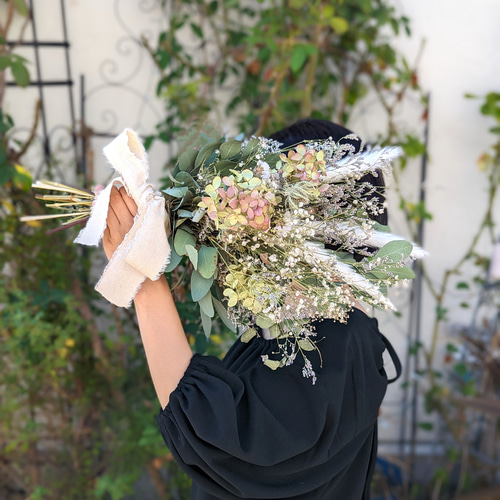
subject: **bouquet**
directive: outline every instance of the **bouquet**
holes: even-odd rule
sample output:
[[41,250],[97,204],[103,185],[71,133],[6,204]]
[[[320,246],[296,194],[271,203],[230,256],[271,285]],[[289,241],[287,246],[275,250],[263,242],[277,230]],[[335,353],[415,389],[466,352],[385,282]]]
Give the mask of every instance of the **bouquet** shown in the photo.
[[[317,349],[313,321],[324,317],[344,322],[358,300],[379,309],[395,309],[387,295],[387,287],[415,277],[407,262],[423,255],[423,251],[370,218],[384,210],[377,188],[360,180],[366,174],[388,173],[390,162],[401,154],[398,147],[378,148],[355,153],[353,144],[341,144],[332,140],[307,141],[285,150],[274,140],[253,137],[249,140],[217,140],[183,152],[169,178],[169,187],[163,190],[170,247],[170,259],[163,271],[170,272],[182,265],[190,273],[191,299],[199,304],[202,326],[208,337],[216,312],[229,328],[241,327],[243,341],[248,341],[259,332],[254,326],[268,329],[279,345],[280,359],[263,359],[264,363],[272,369],[289,365],[301,354],[304,361],[303,375],[315,381],[316,376],[306,353]],[[79,221],[89,213],[90,195],[69,190],[68,200],[61,194],[47,200],[56,200],[56,208],[73,211],[72,221]],[[34,185],[39,188],[64,191],[64,187],[44,182]],[[356,136],[346,136],[351,141],[358,140]]]

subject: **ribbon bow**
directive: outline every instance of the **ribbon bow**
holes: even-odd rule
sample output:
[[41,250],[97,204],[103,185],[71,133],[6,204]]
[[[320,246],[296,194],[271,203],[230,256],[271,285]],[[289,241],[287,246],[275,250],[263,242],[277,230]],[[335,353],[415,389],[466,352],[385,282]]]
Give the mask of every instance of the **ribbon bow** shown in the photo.
[[146,152],[136,133],[130,129],[126,129],[103,149],[103,153],[118,174],[96,198],[89,220],[75,240],[76,243],[97,247],[105,231],[111,191],[115,185],[119,187],[123,186],[139,207],[132,227],[112,256],[95,288],[100,293],[113,304],[122,307],[129,307],[135,295],[146,278],[156,280],[160,277],[170,260],[170,248],[167,232],[168,218],[163,195],[154,189],[149,180],[149,166]]

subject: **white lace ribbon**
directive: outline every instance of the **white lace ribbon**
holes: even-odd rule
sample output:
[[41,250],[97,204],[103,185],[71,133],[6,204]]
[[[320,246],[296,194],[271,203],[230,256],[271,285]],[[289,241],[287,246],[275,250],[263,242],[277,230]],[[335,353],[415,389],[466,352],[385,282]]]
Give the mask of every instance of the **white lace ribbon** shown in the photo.
[[149,166],[146,152],[136,133],[127,128],[104,149],[104,154],[115,170],[120,176],[112,180],[108,185],[96,198],[89,220],[75,240],[76,243],[97,247],[105,231],[111,191],[114,186],[123,186],[139,207],[132,227],[112,256],[95,288],[110,302],[121,307],[129,307],[136,293],[145,279],[157,280],[161,275],[170,259],[170,250],[167,231],[167,212],[165,208],[165,200],[162,194],[154,189],[149,180]]

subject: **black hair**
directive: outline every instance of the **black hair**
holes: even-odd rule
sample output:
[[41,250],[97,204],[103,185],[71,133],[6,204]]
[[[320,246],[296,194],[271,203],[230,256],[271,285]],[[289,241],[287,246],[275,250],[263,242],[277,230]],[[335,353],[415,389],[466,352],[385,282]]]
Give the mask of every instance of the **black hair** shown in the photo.
[[[286,148],[300,143],[307,140],[319,140],[331,138],[336,142],[343,144],[348,143],[355,147],[355,152],[359,151],[361,145],[361,141],[344,138],[354,132],[338,124],[325,120],[309,118],[300,120],[270,135],[269,138],[280,142]],[[378,172],[376,177],[370,173],[362,177],[358,183],[368,183],[376,187],[375,193],[367,196],[367,200],[375,196],[379,199],[381,204],[385,202],[384,190],[385,184],[383,177],[382,172]],[[388,225],[388,216],[387,211],[384,207],[383,213],[375,215],[369,214],[370,218],[383,225]]]

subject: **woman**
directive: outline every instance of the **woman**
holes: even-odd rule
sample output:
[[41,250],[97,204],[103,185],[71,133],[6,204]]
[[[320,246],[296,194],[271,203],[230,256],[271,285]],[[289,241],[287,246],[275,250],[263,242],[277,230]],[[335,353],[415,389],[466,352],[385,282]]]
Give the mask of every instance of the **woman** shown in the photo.
[[[377,447],[377,415],[388,383],[381,356],[388,343],[378,330],[376,319],[369,318],[359,305],[352,311],[346,324],[327,320],[315,322],[322,360],[317,352],[310,354],[318,378],[314,386],[297,363],[274,372],[261,363],[262,356],[271,356],[276,349],[275,341],[267,339],[264,330],[247,344],[237,340],[222,361],[213,357],[192,354],[166,280],[163,275],[159,280],[145,282],[135,297],[135,308],[152,378],[162,409],[158,417],[159,426],[168,447],[180,465],[193,479],[192,500],[251,498],[255,499],[368,500]],[[132,225],[137,206],[123,189],[113,191],[103,243],[106,255],[110,257]],[[287,146],[309,139],[340,139],[351,132],[342,127],[322,120],[304,120],[270,136]],[[378,176],[362,179],[380,183]]]

